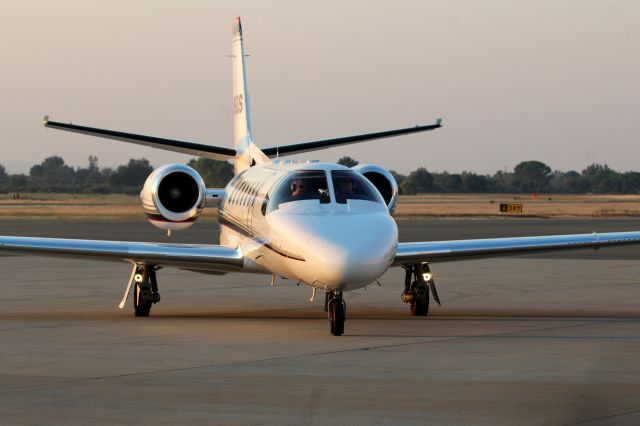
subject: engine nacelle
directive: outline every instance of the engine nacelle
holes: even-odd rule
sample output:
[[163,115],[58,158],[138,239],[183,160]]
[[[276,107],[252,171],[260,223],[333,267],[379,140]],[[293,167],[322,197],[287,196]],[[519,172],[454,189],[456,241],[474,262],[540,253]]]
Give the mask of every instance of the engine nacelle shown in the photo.
[[375,186],[382,196],[387,205],[389,212],[393,214],[397,205],[398,195],[398,186],[395,179],[388,170],[380,166],[372,164],[355,165],[352,169],[363,175]]
[[146,180],[140,195],[143,209],[149,220],[153,225],[161,229],[169,231],[186,229],[193,224],[200,214],[204,206],[206,190],[205,184],[201,176],[193,169],[187,165],[174,163],[163,166],[153,171]]

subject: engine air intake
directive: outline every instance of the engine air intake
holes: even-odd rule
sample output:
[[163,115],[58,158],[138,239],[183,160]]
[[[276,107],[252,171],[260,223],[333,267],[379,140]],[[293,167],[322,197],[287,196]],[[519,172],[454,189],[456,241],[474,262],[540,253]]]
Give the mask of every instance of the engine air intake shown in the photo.
[[206,188],[202,177],[192,168],[183,164],[169,164],[156,169],[147,179],[140,195],[143,209],[151,223],[162,230],[177,230],[184,229],[192,225],[203,209],[206,192]]
[[181,172],[174,172],[165,176],[161,181],[158,187],[158,197],[161,205],[172,212],[181,213],[189,210],[197,204],[200,193],[198,185],[191,175]]

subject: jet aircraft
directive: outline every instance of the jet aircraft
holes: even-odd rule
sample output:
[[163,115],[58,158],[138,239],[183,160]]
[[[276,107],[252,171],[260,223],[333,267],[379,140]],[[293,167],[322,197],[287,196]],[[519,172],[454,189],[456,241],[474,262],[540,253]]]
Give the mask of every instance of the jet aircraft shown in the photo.
[[640,232],[625,232],[401,243],[393,216],[398,196],[398,186],[392,175],[382,166],[367,164],[350,168],[331,163],[281,161],[279,157],[365,141],[434,130],[442,127],[440,119],[433,124],[339,138],[260,148],[253,141],[241,21],[239,17],[232,24],[232,56],[235,147],[228,148],[56,122],[45,116],[44,125],[49,128],[85,134],[220,160],[234,160],[235,176],[225,188],[209,189],[195,170],[183,164],[169,164],[152,171],[140,193],[142,208],[152,224],[169,233],[192,226],[205,207],[217,205],[221,244],[204,245],[1,236],[0,250],[5,251],[110,261],[123,261],[131,263],[131,273],[119,308],[123,308],[131,292],[135,316],[146,317],[160,298],[156,276],[159,268],[170,267],[210,274],[249,272],[283,277],[310,286],[314,296],[317,290],[324,292],[331,333],[338,336],[344,333],[346,310],[343,293],[375,283],[391,266],[405,268],[405,278],[401,296],[414,316],[427,316],[430,297],[440,303],[429,264],[525,253],[592,248],[640,243]]

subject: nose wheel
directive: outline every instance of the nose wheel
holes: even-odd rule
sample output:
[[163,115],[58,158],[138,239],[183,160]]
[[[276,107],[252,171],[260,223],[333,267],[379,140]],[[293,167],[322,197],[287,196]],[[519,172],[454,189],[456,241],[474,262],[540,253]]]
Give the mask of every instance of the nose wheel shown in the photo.
[[346,305],[342,296],[342,291],[338,290],[334,290],[327,293],[327,301],[328,315],[330,322],[331,335],[339,336],[344,333],[344,323],[346,319]]

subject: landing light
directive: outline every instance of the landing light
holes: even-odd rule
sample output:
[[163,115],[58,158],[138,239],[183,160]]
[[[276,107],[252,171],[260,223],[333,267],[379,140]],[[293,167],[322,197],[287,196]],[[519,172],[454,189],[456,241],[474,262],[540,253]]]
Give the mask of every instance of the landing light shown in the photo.
[[428,272],[423,274],[423,280],[426,282],[430,281],[432,278],[432,274]]

